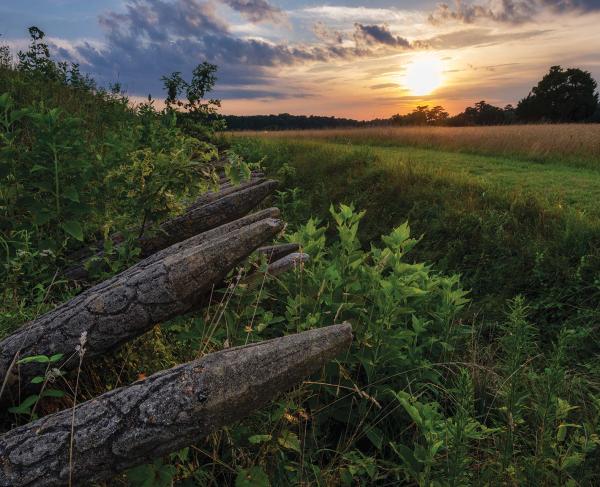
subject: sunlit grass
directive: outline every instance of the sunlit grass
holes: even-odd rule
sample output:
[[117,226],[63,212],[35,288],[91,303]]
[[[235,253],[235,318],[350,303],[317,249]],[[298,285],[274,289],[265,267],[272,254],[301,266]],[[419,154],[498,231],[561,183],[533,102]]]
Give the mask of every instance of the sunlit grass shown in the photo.
[[403,180],[408,169],[425,177],[448,182],[460,186],[477,184],[483,192],[499,193],[508,199],[526,196],[533,196],[552,209],[581,212],[590,217],[600,217],[600,172],[591,168],[577,167],[555,161],[550,161],[543,164],[523,158],[503,156],[491,156],[416,147],[383,147],[361,143],[347,144],[340,142],[331,142],[305,136],[298,140],[295,133],[286,132],[262,138],[263,143],[273,148],[288,144],[307,154],[314,153],[331,153],[326,159],[332,161],[355,154],[357,150],[365,151],[365,159],[369,161],[372,170],[384,170],[391,182],[396,178]]
[[478,127],[382,127],[368,128],[244,133],[258,135],[264,138],[315,139],[353,145],[398,146],[407,146],[475,154],[512,157],[538,162],[555,162],[600,170],[600,124],[579,125],[575,124],[555,125],[521,125]]

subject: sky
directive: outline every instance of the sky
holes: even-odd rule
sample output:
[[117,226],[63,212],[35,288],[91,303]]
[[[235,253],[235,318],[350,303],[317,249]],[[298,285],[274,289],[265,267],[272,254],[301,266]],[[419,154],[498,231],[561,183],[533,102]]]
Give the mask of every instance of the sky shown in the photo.
[[14,51],[27,48],[27,27],[34,24],[44,31],[54,57],[77,63],[103,86],[118,81],[133,100],[144,97],[165,98],[160,77],[178,70],[187,79],[196,64],[206,60],[219,66],[215,96],[223,99],[223,114],[257,114],[280,113],[325,115],[363,119],[382,118],[412,110],[417,105],[443,105],[452,115],[480,100],[502,106],[522,99],[552,65],[585,68],[600,82],[600,0],[468,0],[443,2],[434,0],[126,0],[0,0],[0,43],[9,44]]

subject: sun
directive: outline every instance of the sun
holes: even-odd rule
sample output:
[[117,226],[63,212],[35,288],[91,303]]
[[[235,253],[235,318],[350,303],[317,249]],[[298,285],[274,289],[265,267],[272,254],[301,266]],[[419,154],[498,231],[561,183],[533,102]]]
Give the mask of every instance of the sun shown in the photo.
[[407,67],[402,81],[404,86],[409,89],[412,95],[420,96],[430,94],[442,85],[443,81],[444,64],[440,58],[434,54],[427,53],[416,56]]

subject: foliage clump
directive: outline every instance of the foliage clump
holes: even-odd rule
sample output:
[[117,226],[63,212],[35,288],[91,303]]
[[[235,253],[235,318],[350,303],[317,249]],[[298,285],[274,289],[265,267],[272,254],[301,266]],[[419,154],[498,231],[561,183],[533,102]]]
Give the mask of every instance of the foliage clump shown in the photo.
[[[68,284],[59,279],[55,270],[64,266],[72,253],[82,246],[104,241],[105,256],[118,253],[95,265],[98,271],[113,273],[134,261],[137,255],[134,241],[154,223],[180,211],[185,202],[196,197],[210,185],[215,177],[212,167],[219,157],[218,150],[212,139],[214,121],[203,118],[187,119],[183,124],[179,113],[168,104],[166,109],[158,110],[152,101],[135,105],[115,85],[108,90],[97,87],[93,80],[79,71],[79,65],[53,61],[41,29],[30,27],[31,43],[27,51],[19,53],[15,62],[7,49],[2,51],[0,67],[0,262],[0,277],[6,284],[1,291],[6,308],[23,310],[23,320],[30,316],[24,311],[36,298],[51,302],[69,290]],[[189,95],[197,112],[206,111],[202,99],[215,85],[214,69],[207,78],[195,72]],[[20,322],[7,310],[5,326],[0,319],[0,336]],[[115,250],[110,236],[117,233],[126,244]],[[46,294],[49,285],[54,291]]]

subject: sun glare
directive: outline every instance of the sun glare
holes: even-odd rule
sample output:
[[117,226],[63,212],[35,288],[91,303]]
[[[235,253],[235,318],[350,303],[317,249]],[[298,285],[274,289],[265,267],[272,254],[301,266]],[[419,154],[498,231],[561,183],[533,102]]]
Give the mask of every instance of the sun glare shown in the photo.
[[444,68],[442,60],[434,54],[424,54],[415,57],[407,67],[403,80],[404,86],[409,89],[412,95],[428,95],[441,86],[443,79],[443,74]]

